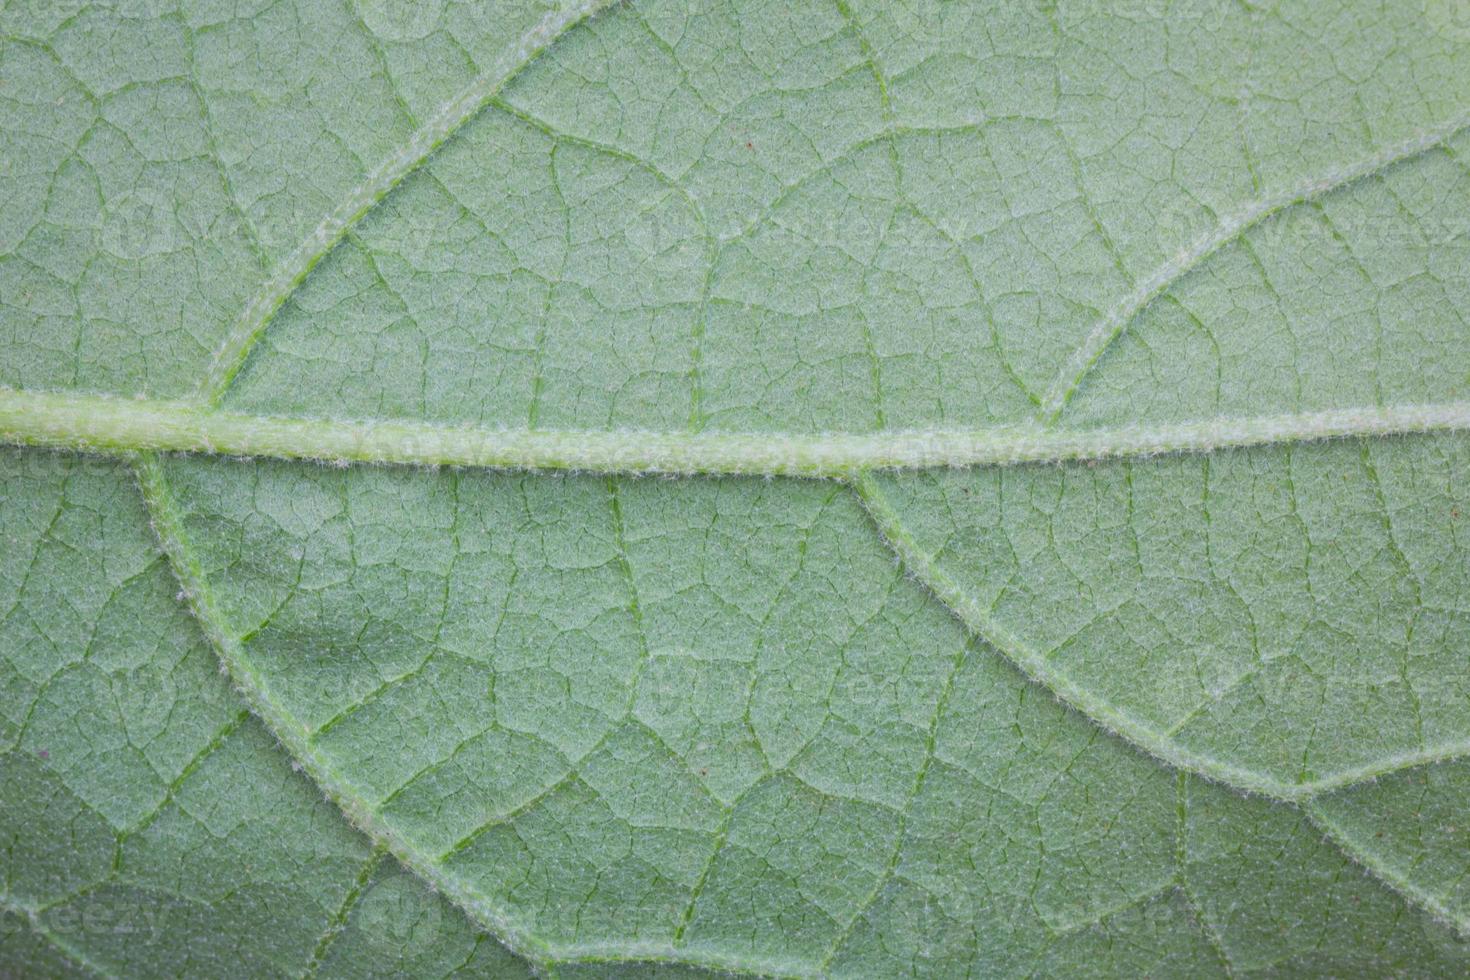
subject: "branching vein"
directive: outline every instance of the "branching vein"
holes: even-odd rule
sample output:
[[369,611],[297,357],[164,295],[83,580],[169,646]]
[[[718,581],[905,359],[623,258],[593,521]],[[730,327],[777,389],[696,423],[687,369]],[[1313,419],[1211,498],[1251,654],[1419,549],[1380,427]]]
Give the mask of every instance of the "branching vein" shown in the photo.
[[854,488],[877,528],[908,570],[973,633],[987,642],[1027,676],[1107,730],[1168,765],[1212,779],[1244,791],[1288,802],[1303,802],[1321,794],[1404,770],[1463,757],[1470,753],[1470,743],[1458,741],[1377,760],[1368,765],[1339,771],[1310,781],[1290,783],[1188,747],[1168,731],[1114,703],[1074,680],[1039,652],[989,616],[980,603],[931,558],[912,537],[875,479],[865,475],[854,482]]
[[1137,286],[1096,323],[1059,371],[1042,400],[1040,415],[1048,423],[1054,423],[1089,371],[1118,336],[1156,298],[1216,252],[1274,214],[1382,172],[1396,164],[1441,147],[1470,128],[1470,116],[1462,116],[1383,149],[1369,157],[1312,178],[1278,193],[1258,200],[1220,221],[1214,229],[1182,248],[1178,254]]
[[218,349],[197,391],[196,398],[206,405],[217,405],[276,311],[283,305],[313,268],[359,220],[408,175],[425,162],[438,147],[475,116],[515,77],[565,32],[618,0],[582,0],[550,11],[471,84],[446,103],[388,158],[384,160],[332,211],[322,218],[314,230],[280,263],[247,304]]

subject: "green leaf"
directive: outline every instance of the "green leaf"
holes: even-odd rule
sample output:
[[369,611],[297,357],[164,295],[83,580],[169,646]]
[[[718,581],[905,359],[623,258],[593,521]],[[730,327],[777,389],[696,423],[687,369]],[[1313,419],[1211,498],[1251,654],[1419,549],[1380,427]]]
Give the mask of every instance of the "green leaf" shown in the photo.
[[1450,1],[1133,4],[518,2],[14,3],[0,10],[0,527],[0,972],[47,976],[588,975],[1461,975],[1470,965],[1465,816],[1470,792],[1470,34]]

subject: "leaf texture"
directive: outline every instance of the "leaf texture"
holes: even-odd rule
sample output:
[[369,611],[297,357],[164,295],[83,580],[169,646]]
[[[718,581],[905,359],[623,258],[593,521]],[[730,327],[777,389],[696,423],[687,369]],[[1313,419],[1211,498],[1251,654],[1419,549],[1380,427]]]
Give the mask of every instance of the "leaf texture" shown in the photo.
[[716,972],[782,976],[1462,975],[1470,958],[1464,815],[1470,804],[1470,323],[1470,39],[1448,2],[1121,3],[387,2],[13,4],[0,11],[0,386],[0,783],[0,972],[49,976],[632,976]]

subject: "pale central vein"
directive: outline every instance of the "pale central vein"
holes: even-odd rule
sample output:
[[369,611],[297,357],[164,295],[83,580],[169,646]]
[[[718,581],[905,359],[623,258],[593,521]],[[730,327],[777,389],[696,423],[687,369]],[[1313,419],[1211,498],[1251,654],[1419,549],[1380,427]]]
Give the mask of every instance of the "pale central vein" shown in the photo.
[[1227,417],[1177,424],[1063,430],[1032,424],[965,430],[942,429],[854,433],[692,433],[631,430],[538,430],[449,425],[409,420],[343,420],[249,414],[209,408],[188,402],[0,389],[0,444],[60,448],[110,455],[160,451],[322,461],[529,470],[570,470],[612,474],[739,475],[845,478],[873,469],[910,469],[1099,460],[1354,437],[1470,430],[1470,402],[1354,408],[1254,417]]

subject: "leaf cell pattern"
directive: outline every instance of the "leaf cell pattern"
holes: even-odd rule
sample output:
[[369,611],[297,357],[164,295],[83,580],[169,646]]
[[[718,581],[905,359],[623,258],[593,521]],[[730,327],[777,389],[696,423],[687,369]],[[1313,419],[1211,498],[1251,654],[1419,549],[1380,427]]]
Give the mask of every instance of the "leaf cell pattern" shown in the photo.
[[[1432,3],[1080,4],[649,2],[149,3],[12,4],[0,11],[0,385],[6,386],[0,471],[0,970],[35,975],[647,975],[713,971],[780,976],[1459,974],[1465,970],[1469,587],[1470,47]],[[313,423],[393,436],[396,456],[369,446],[343,468],[286,457],[350,455],[294,443]],[[438,466],[436,432],[510,434],[498,468]],[[686,455],[689,478],[660,481],[629,447],[654,438]],[[926,448],[895,473],[855,449],[899,437]],[[557,460],[515,453],[546,436],[610,450]],[[828,451],[828,469],[781,468],[764,445]],[[223,417],[256,441],[198,453]],[[170,444],[142,431],[164,417],[202,423]],[[950,452],[957,434],[990,448],[981,466]],[[75,425],[101,415],[105,440]]]

